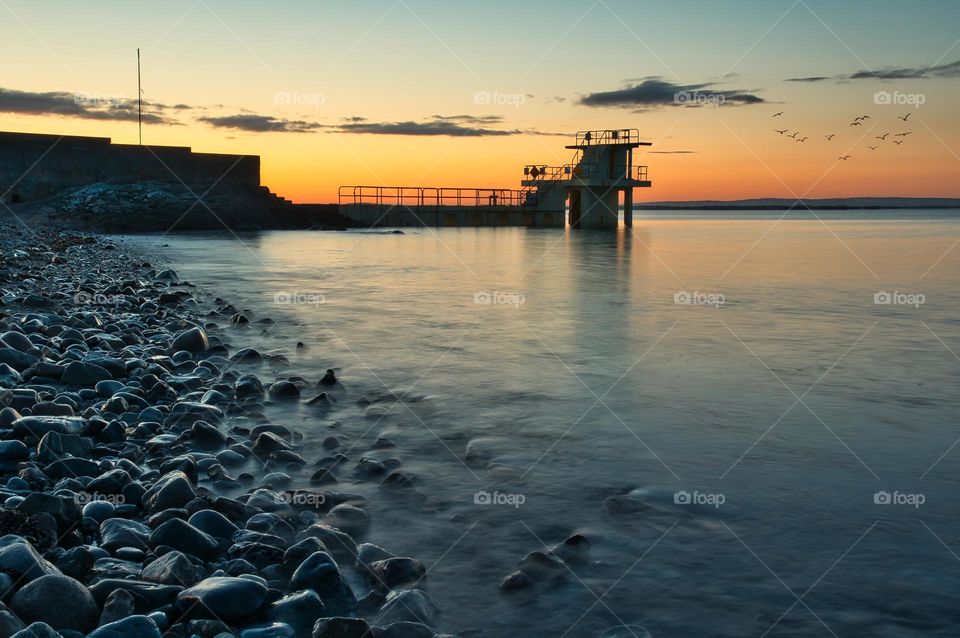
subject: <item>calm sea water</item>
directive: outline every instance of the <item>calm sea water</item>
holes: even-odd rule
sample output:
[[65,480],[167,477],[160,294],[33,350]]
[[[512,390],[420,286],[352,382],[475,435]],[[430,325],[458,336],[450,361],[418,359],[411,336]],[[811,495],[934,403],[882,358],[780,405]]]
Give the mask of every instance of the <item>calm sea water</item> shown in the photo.
[[[327,455],[319,443],[333,434],[352,461],[364,455],[396,459],[417,485],[417,495],[404,496],[342,471],[338,489],[366,496],[373,523],[366,539],[427,563],[426,590],[440,608],[439,629],[479,636],[598,636],[622,623],[634,628],[609,635],[662,636],[953,636],[960,618],[960,422],[960,222],[946,212],[870,211],[778,220],[776,213],[645,215],[630,232],[601,233],[514,229],[405,229],[405,234],[349,232],[274,232],[237,237],[205,235],[127,238],[175,266],[181,276],[277,324],[219,333],[227,343],[286,353],[290,367],[258,370],[263,378],[297,374],[314,380],[334,366],[344,385],[333,408],[270,406],[270,418],[305,432],[304,455],[312,461]],[[502,593],[497,584],[527,554],[554,544],[576,532],[591,540],[589,556],[525,592]],[[354,403],[361,397],[393,396],[368,408]],[[397,443],[395,449],[371,450],[381,435]],[[306,485],[310,469],[293,479]]]

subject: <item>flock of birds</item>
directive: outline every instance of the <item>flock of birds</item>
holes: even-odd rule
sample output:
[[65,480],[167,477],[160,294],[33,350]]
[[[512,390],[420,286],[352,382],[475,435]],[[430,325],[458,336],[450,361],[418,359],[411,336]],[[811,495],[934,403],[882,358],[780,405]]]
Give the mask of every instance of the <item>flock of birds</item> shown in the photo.
[[[793,140],[798,143],[804,143],[810,138],[807,136],[800,136],[800,131],[793,131],[791,135],[788,127],[787,129],[774,129],[774,132],[780,135]],[[905,131],[893,134],[893,138],[903,138],[901,139],[891,139],[890,141],[897,146],[903,145],[906,137],[912,134],[912,131]],[[854,118],[849,125],[851,127],[863,126],[865,121],[871,119],[871,115],[862,115]],[[882,135],[875,136],[875,139],[886,142],[891,133],[887,132]],[[909,118],[912,113],[909,112],[902,116],[897,116],[897,118],[907,124]],[[827,142],[831,142],[838,133],[832,133],[823,135]],[[837,158],[846,161],[854,156],[845,153]],[[880,149],[880,144],[874,145],[867,145],[867,148],[873,151]],[[783,116],[785,112],[781,111],[774,114],[770,117],[775,118]]]

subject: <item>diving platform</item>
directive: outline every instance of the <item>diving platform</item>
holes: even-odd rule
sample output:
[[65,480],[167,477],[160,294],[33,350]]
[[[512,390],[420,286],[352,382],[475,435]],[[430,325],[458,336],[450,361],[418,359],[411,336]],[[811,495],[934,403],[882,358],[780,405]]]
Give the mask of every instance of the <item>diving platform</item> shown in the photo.
[[575,152],[571,162],[563,165],[529,164],[524,167],[519,189],[388,186],[341,186],[338,191],[338,204],[342,215],[369,227],[388,226],[470,227],[507,226],[561,228],[569,224],[573,228],[617,228],[619,203],[623,198],[625,226],[632,226],[633,189],[651,187],[647,166],[633,164],[635,149],[653,144],[640,138],[638,129],[608,129],[577,132],[572,145],[565,146]]

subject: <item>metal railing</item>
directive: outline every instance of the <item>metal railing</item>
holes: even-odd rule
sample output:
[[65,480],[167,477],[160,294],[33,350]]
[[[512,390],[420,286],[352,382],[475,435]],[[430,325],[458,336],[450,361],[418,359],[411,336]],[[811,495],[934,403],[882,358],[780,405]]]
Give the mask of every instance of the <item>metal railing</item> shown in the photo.
[[416,207],[462,206],[484,207],[519,207],[527,200],[524,191],[511,189],[449,188],[386,186],[341,186],[338,190],[338,204],[343,205],[370,205]]
[[640,144],[644,142],[640,137],[639,129],[609,129],[603,130],[577,131],[575,146],[586,146],[619,144]]

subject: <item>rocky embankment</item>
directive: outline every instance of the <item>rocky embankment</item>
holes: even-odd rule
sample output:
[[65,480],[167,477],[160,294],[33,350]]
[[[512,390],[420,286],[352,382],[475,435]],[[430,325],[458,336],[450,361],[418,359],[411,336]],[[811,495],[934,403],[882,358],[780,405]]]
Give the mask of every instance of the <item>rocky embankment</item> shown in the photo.
[[42,201],[11,205],[15,213],[33,226],[46,224],[75,230],[114,233],[226,230],[234,232],[279,229],[341,229],[356,226],[354,222],[340,215],[336,205],[297,205],[276,196],[265,189],[252,186],[224,185],[189,188],[180,184],[143,182],[130,184],[98,183],[67,189]]
[[[415,638],[436,636],[437,611],[426,592],[425,566],[416,558],[395,556],[382,547],[360,541],[371,522],[363,498],[331,490],[337,483],[323,479],[348,458],[341,454],[307,462],[300,434],[265,417],[268,402],[307,399],[324,401],[321,391],[338,383],[332,374],[314,384],[295,377],[268,383],[253,373],[266,356],[250,348],[234,350],[224,335],[225,326],[246,324],[244,315],[221,299],[207,299],[172,271],[158,269],[107,238],[53,231],[10,233],[0,239],[0,633],[0,638],[240,637],[245,638]],[[289,489],[291,474],[316,472],[309,489]],[[404,476],[387,472],[380,480],[402,486]]]

